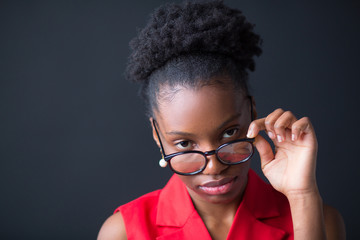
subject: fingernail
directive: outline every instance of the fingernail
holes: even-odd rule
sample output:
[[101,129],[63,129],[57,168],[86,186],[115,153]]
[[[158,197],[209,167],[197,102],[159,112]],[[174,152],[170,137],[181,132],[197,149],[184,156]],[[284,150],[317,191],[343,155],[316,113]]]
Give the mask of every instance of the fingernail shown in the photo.
[[268,133],[269,138],[274,139],[275,137],[275,136],[270,130]]
[[282,142],[283,140],[283,138],[279,135],[277,135],[277,138],[278,142]]
[[247,136],[248,138],[252,138],[253,133],[253,129],[251,126],[248,131]]

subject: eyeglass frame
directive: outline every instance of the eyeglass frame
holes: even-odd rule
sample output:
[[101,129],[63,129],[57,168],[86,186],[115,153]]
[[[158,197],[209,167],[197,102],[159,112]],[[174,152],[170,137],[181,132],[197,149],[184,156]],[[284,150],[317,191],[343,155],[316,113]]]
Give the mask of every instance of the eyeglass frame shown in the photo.
[[[169,166],[172,171],[180,175],[190,176],[193,175],[200,173],[205,170],[209,161],[207,157],[215,154],[217,160],[221,163],[225,165],[235,165],[243,163],[247,161],[253,156],[254,152],[254,148],[253,143],[255,140],[255,138],[245,138],[233,140],[229,142],[223,144],[214,150],[208,151],[205,152],[196,150],[192,150],[177,152],[167,155],[165,153],[163,145],[161,140],[160,135],[156,126],[157,124],[156,120],[153,117],[152,122],[152,123],[159,141],[162,156],[165,161],[169,163]],[[194,172],[189,173],[185,173],[179,172],[172,168],[170,160],[174,157],[185,154],[189,154],[192,153],[200,154],[205,158],[205,162],[204,166],[200,169]],[[231,163],[227,162],[224,162],[218,155],[218,151],[219,151],[223,148],[237,142],[248,142],[251,144],[252,150],[251,154],[246,158],[245,159],[238,162]],[[253,111],[252,97],[248,96],[250,100],[251,121],[250,123],[254,120]]]

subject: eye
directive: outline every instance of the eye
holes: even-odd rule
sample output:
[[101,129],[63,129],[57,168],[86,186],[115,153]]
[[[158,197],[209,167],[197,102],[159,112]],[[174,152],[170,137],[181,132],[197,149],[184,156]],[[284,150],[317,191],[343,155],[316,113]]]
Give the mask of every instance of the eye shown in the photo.
[[234,136],[238,131],[238,130],[237,128],[233,128],[233,129],[228,130],[224,132],[223,137],[224,138],[230,138]]
[[191,147],[191,145],[190,141],[182,141],[175,144],[175,147],[176,145],[179,149],[184,150],[185,150]]

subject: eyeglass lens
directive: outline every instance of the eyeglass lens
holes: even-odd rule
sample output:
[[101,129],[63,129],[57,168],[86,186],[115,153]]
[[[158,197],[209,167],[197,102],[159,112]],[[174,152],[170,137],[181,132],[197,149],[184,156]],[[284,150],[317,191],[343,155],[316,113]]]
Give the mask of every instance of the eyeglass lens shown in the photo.
[[[230,144],[224,146],[217,151],[217,156],[219,160],[226,164],[234,164],[242,162],[247,159],[252,155],[253,149],[251,142],[241,141],[243,142],[237,142]],[[203,154],[199,153],[184,153],[186,154],[181,154],[171,158],[170,163],[172,169],[177,172],[182,173],[193,173],[198,171],[204,168],[207,162],[206,158]]]

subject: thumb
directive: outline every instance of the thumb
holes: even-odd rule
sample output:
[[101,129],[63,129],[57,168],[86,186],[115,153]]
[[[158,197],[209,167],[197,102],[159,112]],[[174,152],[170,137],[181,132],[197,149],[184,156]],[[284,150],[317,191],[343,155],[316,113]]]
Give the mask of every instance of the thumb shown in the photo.
[[271,146],[268,141],[264,139],[261,135],[257,135],[259,136],[256,136],[254,144],[256,148],[259,153],[261,161],[261,167],[263,170],[265,166],[274,159],[274,154],[272,149]]

